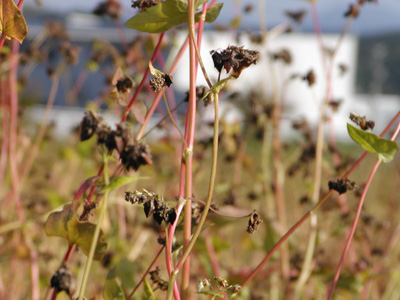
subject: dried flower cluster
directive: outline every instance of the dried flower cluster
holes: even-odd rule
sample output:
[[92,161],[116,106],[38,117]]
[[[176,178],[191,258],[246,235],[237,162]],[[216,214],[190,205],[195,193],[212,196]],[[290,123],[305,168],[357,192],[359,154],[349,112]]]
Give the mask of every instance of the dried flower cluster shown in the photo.
[[259,225],[263,222],[261,219],[259,214],[255,211],[251,214],[248,224],[247,231],[250,234],[254,233],[258,228]]
[[62,291],[66,292],[67,294],[71,296],[75,292],[76,284],[75,280],[72,275],[70,271],[67,269],[65,265],[62,265],[55,273],[52,277],[50,283],[52,288],[55,288],[57,292],[58,293]]
[[144,11],[151,7],[156,5],[157,4],[161,2],[161,0],[132,0],[131,8],[137,8],[142,11]]
[[133,204],[137,203],[139,204],[143,204],[145,213],[147,218],[153,215],[153,219],[160,225],[163,221],[167,223],[174,224],[176,217],[176,212],[175,208],[170,208],[167,203],[165,203],[164,199],[157,194],[143,189],[143,192],[136,191],[132,192],[125,192],[125,200]]
[[98,144],[106,147],[109,152],[111,152],[115,149],[120,155],[122,162],[127,170],[131,169],[131,168],[137,171],[141,165],[148,165],[152,164],[150,147],[148,145],[134,141],[132,134],[132,132],[126,123],[118,124],[116,130],[112,130],[104,120],[93,111],[87,111],[81,123],[81,133],[80,138],[83,142],[91,137],[96,133],[98,137]]
[[284,63],[288,65],[292,63],[292,56],[288,49],[282,49],[279,51],[271,54],[272,59],[276,61],[280,60]]
[[172,75],[162,73],[161,75],[157,75],[150,79],[150,84],[151,88],[154,92],[158,92],[159,91],[166,86],[168,87],[173,83],[173,79]]
[[308,85],[309,87],[310,85],[310,87],[314,85],[316,81],[316,76],[313,70],[311,70],[301,78],[305,81],[307,81]]
[[335,178],[337,179],[330,180],[328,184],[330,190],[331,189],[332,189],[336,191],[340,194],[347,192],[347,190],[352,190],[357,188],[357,186],[355,182],[350,180],[347,178]]
[[159,289],[163,291],[166,291],[168,288],[168,281],[161,279],[160,273],[160,269],[157,265],[156,269],[149,272],[150,278],[153,284],[156,284]]
[[353,112],[351,113],[350,114],[350,120],[351,120],[357,124],[362,130],[366,130],[371,129],[372,131],[375,125],[375,122],[371,120],[367,120],[366,116],[361,116]]
[[304,18],[306,15],[306,11],[304,10],[301,10],[297,11],[285,11],[286,16],[287,16],[295,22],[299,24],[301,24],[302,23]]
[[70,42],[66,41],[60,45],[59,51],[64,57],[68,65],[76,65],[79,61],[79,55],[81,51],[81,48],[78,46],[72,45]]
[[117,19],[120,17],[121,13],[120,9],[122,5],[118,2],[114,0],[108,0],[98,4],[98,5],[93,12],[96,15],[100,16],[104,16],[108,15],[109,16],[113,19]]
[[117,81],[116,86],[118,92],[123,93],[129,92],[129,90],[133,87],[133,83],[132,79],[127,76],[125,76]]
[[259,52],[255,50],[248,50],[241,47],[233,46],[229,46],[229,47],[221,51],[214,50],[210,51],[214,63],[214,67],[220,72],[224,68],[228,74],[232,69],[233,71],[231,75],[236,78],[241,74],[242,70],[248,67],[253,64],[256,64],[259,58]]

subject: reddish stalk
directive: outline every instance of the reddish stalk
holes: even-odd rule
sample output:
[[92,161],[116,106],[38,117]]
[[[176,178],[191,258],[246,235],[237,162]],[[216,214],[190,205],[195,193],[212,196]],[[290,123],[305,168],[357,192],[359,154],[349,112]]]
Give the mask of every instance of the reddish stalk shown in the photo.
[[220,268],[213,244],[211,236],[207,233],[206,235],[205,233],[205,243],[207,251],[211,264],[214,274],[214,276],[220,276]]
[[16,210],[19,220],[23,220],[25,217],[22,206],[21,202],[20,193],[20,182],[18,174],[18,164],[16,156],[17,144],[17,135],[18,113],[18,103],[17,80],[18,54],[19,48],[19,44],[15,39],[12,43],[12,52],[10,58],[10,66],[9,78],[10,100],[10,116],[9,149],[9,159],[11,178],[13,199],[14,199]]
[[[145,119],[139,130],[135,138],[136,142],[137,141],[141,139],[148,124],[152,116],[162,97],[162,93],[161,91],[157,93],[152,105],[151,106],[148,111],[146,115]],[[179,51],[178,55],[177,55],[171,68],[168,73],[169,74],[173,74],[177,66],[177,65],[181,58],[188,44],[188,38],[187,38]]]
[[9,105],[7,102],[8,96],[6,92],[7,91],[6,86],[6,81],[1,78],[0,85],[1,86],[0,93],[1,108],[2,120],[2,140],[1,145],[0,168],[0,183],[3,183],[3,180],[7,163],[8,155],[7,148],[8,150],[9,136],[9,113],[5,113],[9,111]]
[[[187,129],[187,138],[186,143],[187,147],[184,152],[185,176],[185,195],[186,203],[184,207],[183,226],[183,251],[185,252],[190,242],[192,233],[191,229],[192,215],[192,202],[191,198],[193,193],[192,171],[194,136],[196,117],[196,78],[197,64],[194,44],[192,39],[195,35],[194,4],[194,0],[188,0],[188,8],[189,40],[189,53],[190,75],[189,101],[187,115],[188,124]],[[182,265],[182,274],[181,291],[183,299],[188,299],[189,297],[190,271],[191,259],[190,254]]]
[[71,104],[75,102],[77,98],[79,92],[82,88],[87,78],[88,78],[89,72],[87,69],[83,69],[78,76],[71,91],[68,96],[67,100],[67,104]]
[[337,268],[333,282],[328,295],[328,300],[332,299],[335,288],[340,275],[341,270],[345,259],[353,238],[356,228],[361,212],[365,198],[367,192],[371,182],[381,162],[379,159],[375,164],[371,173],[367,181],[359,202],[356,213],[351,230],[349,235],[344,249],[340,260]]
[[[292,226],[289,230],[274,246],[267,255],[259,264],[250,274],[241,285],[243,287],[248,284],[251,279],[260,271],[265,264],[271,257],[279,248],[282,243],[305,221],[307,220],[309,216],[319,208],[330,196],[334,192],[331,189],[328,194],[321,200],[308,212],[297,222]],[[353,165],[342,177],[347,178],[368,154],[366,151]],[[380,137],[386,134],[389,129],[391,128],[394,123],[400,116],[400,110],[393,119],[389,123],[380,135]],[[397,128],[394,136],[397,135],[400,130],[400,121]]]
[[[146,81],[149,73],[150,71],[148,67],[147,67],[142,79],[139,85],[131,99],[129,103],[125,109],[121,122],[124,122],[126,119],[132,106],[136,100]],[[165,33],[164,32],[160,34],[159,40],[153,53],[151,60],[152,63],[154,63],[156,57],[158,52],[160,49],[163,38]]]
[[145,279],[145,278],[150,271],[153,267],[156,262],[161,254],[164,248],[164,246],[162,246],[158,252],[156,256],[151,263],[143,275],[141,279],[138,283],[133,290],[126,299],[126,300],[130,300],[133,296],[134,294],[143,282]]

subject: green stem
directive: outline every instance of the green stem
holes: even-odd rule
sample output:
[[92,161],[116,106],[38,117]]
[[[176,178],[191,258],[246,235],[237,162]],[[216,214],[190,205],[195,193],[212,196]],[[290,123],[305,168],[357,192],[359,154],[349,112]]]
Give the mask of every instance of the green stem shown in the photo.
[[209,210],[211,205],[211,202],[214,190],[216,174],[217,167],[218,145],[219,120],[219,114],[218,93],[214,92],[215,119],[214,126],[213,144],[212,165],[207,199],[205,205],[204,210],[198,225],[194,234],[188,246],[182,256],[176,267],[176,271],[180,269],[182,265],[189,255],[193,247],[199,236],[206,219]]
[[[83,296],[85,291],[89,274],[95,251],[98,241],[100,233],[101,225],[107,208],[107,204],[109,193],[109,191],[106,191],[103,198],[103,202],[98,221],[96,225],[95,230],[93,237],[89,254],[86,263],[79,293],[78,300],[83,300]],[[108,165],[107,158],[106,154],[103,154],[103,160],[104,170],[103,174],[104,178],[105,186],[109,185],[110,181],[108,173]]]
[[162,89],[162,94],[167,110],[169,116],[171,121],[176,129],[179,133],[183,142],[184,142],[185,146],[187,147],[185,139],[183,134],[176,123],[173,117],[169,108],[169,106],[166,97],[164,89]]

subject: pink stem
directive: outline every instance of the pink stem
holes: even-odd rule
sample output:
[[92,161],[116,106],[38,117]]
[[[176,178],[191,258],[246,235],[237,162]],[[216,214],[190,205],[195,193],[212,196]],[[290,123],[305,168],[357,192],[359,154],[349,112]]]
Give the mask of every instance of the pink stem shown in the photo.
[[[158,92],[152,104],[147,113],[144,121],[136,137],[135,138],[136,141],[140,140],[143,135],[148,123],[160,101],[162,97],[162,91]],[[167,73],[172,74],[173,74],[177,66],[177,65],[183,54],[186,49],[186,47],[188,44],[188,37],[185,42],[182,46],[169,72]]]
[[[136,100],[147,79],[147,77],[150,71],[148,67],[147,67],[141,82],[140,83],[129,103],[125,110],[123,117],[121,121],[123,123],[126,119],[132,106]],[[160,49],[163,38],[165,34],[164,32],[160,34],[159,40],[157,44],[151,59],[151,62],[154,63],[156,57],[158,52]]]
[[353,238],[356,228],[361,212],[365,197],[371,182],[381,162],[379,159],[374,166],[374,167],[367,181],[359,202],[356,214],[353,223],[351,230],[344,249],[337,269],[335,275],[333,283],[330,289],[329,294],[327,299],[330,300],[332,299],[335,288],[340,275],[341,270],[345,259]]

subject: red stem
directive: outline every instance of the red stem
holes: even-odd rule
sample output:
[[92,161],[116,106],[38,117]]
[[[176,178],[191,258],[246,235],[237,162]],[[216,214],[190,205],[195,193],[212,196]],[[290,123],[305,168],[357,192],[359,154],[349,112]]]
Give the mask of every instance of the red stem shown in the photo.
[[[144,121],[138,133],[135,138],[136,141],[140,140],[143,135],[148,123],[160,101],[162,97],[162,91],[158,92],[152,104],[147,113]],[[179,51],[179,52],[168,74],[173,74],[176,68],[178,63],[183,55],[183,54],[186,49],[187,44],[188,46],[188,38],[187,38]]]
[[356,214],[353,223],[351,230],[349,235],[344,249],[337,269],[335,275],[334,280],[330,289],[329,294],[327,299],[330,300],[332,299],[335,288],[340,275],[341,270],[345,259],[353,238],[356,228],[361,212],[365,197],[371,182],[381,162],[379,159],[374,166],[374,167],[367,181],[359,202]]
[[161,247],[156,256],[143,275],[141,279],[138,283],[134,289],[129,295],[126,299],[126,300],[130,300],[133,296],[134,294],[143,282],[146,276],[150,271],[153,267],[157,260],[161,254],[164,248],[164,247],[165,246]]
[[[125,110],[123,117],[121,121],[123,123],[126,119],[132,106],[136,100],[147,79],[148,75],[150,71],[148,67],[147,67],[142,79],[142,80],[139,85]],[[152,63],[154,63],[156,57],[158,52],[160,49],[163,38],[165,34],[164,32],[160,34],[159,40],[153,53],[151,60]]]
[[[251,279],[259,272],[268,260],[269,260],[276,250],[278,250],[280,246],[304,221],[308,219],[311,214],[311,212],[315,211],[326,201],[333,191],[334,190],[330,190],[330,192],[326,195],[324,199],[319,202],[313,209],[308,212],[296,223],[292,226],[289,230],[274,246],[267,255],[259,264],[250,274],[241,285],[243,287],[248,284]],[[367,155],[369,152],[365,152],[353,165],[342,177],[344,178],[348,177],[361,162]],[[391,128],[394,123],[400,116],[400,110],[383,131],[380,136],[381,137],[386,134],[389,129]],[[400,122],[393,136],[397,135],[400,130]]]

